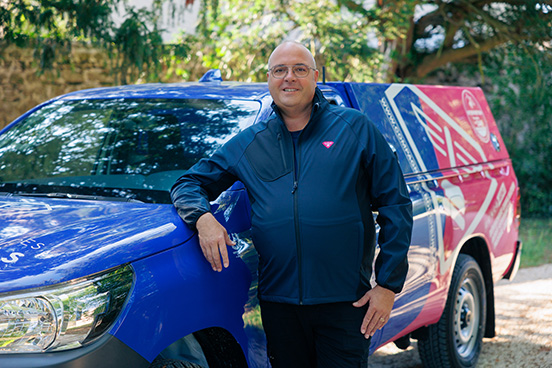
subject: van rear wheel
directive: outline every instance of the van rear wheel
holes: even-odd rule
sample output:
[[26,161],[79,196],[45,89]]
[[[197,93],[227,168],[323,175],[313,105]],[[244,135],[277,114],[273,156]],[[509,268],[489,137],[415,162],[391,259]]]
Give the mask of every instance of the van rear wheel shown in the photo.
[[484,280],[479,265],[470,255],[460,254],[455,267],[444,312],[439,321],[435,324],[428,327],[429,331],[427,338],[418,342],[418,349],[424,367],[431,368],[466,368],[475,367],[481,351],[484,328],[486,321],[486,294]]

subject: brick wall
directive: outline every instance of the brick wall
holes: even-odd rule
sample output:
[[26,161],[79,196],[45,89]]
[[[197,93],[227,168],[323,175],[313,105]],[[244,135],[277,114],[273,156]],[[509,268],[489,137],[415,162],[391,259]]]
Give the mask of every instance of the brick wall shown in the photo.
[[53,69],[41,71],[38,62],[33,56],[34,50],[30,48],[20,48],[12,45],[7,46],[0,44],[0,129],[22,114],[38,104],[65,93],[82,89],[114,85],[116,77],[110,73],[108,68],[109,62],[107,55],[98,50],[75,45],[71,51],[71,63],[55,63]]
[[[0,129],[33,107],[54,97],[74,91],[90,88],[110,86],[120,84],[120,80],[109,67],[112,62],[104,51],[80,45],[73,45],[69,58],[70,62],[54,62],[54,67],[48,70],[41,70],[38,62],[34,57],[34,48],[20,48],[12,45],[6,46],[0,39]],[[172,69],[179,68],[186,68],[188,77],[192,80],[198,80],[206,70],[201,64],[201,59],[193,60],[192,62],[183,60],[171,66]],[[160,82],[169,83],[183,81],[182,77],[173,72],[162,75]],[[127,83],[132,83],[130,75],[127,75]],[[164,69],[165,73],[169,67],[165,65]]]

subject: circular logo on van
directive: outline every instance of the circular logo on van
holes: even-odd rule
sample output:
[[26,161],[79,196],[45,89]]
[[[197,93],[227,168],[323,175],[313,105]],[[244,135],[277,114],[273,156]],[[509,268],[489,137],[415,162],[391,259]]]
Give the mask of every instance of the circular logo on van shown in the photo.
[[462,93],[462,99],[463,105],[472,129],[478,138],[485,143],[488,143],[490,138],[488,124],[481,106],[474,95],[469,90],[464,90]]

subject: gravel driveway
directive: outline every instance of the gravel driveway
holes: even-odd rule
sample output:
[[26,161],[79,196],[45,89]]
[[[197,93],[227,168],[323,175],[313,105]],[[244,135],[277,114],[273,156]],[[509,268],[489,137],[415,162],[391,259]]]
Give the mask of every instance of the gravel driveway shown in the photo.
[[[495,287],[496,337],[492,339],[484,339],[484,343],[478,364],[478,368],[552,368],[552,264],[533,268],[520,269],[514,281],[501,280]],[[416,348],[416,343],[413,339],[413,344],[405,351],[396,348],[394,344],[389,344],[380,349],[370,358],[369,368],[418,368],[422,367]]]

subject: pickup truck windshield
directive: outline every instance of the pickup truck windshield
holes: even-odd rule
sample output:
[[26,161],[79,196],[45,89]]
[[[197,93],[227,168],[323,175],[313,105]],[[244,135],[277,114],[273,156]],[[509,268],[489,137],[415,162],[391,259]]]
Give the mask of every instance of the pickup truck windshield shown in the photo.
[[111,198],[122,198],[158,203],[171,203],[168,192],[176,179],[200,159],[208,156],[240,130],[252,124],[260,108],[260,103],[255,101],[200,99],[170,100],[142,99],[107,99],[100,100],[57,101],[38,110],[0,136],[0,192],[27,195],[32,194],[62,197],[66,194]]

